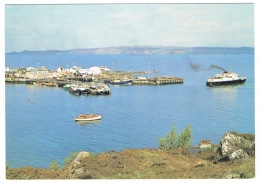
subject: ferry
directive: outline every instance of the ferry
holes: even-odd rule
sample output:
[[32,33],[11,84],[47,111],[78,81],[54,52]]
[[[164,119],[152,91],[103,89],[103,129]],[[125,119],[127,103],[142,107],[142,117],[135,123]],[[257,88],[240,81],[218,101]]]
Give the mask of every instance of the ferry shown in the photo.
[[75,119],[76,122],[83,121],[90,121],[101,120],[102,116],[101,114],[79,114]]
[[231,72],[224,71],[223,73],[219,74],[217,74],[213,77],[212,78],[208,78],[206,82],[206,86],[213,87],[211,86],[228,85],[240,84],[245,83],[246,79],[246,77],[239,77],[237,73],[230,71]]

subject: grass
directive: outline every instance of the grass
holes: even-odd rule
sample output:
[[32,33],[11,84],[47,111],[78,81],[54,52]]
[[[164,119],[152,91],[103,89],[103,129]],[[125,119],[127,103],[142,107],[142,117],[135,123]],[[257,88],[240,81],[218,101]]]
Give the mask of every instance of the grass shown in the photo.
[[[211,160],[213,156],[216,160],[218,158],[217,153],[213,150],[207,150],[203,151],[198,154],[192,154],[184,153],[183,149],[178,148],[167,151],[154,149],[130,149],[117,152],[109,152],[91,155],[81,160],[81,166],[84,170],[83,175],[80,175],[80,178],[105,179],[209,179],[220,178],[224,173],[229,172],[236,174],[243,178],[255,178],[255,157],[251,157],[244,159],[238,159],[231,161],[213,163]],[[65,177],[69,177],[70,168],[69,166],[57,172],[47,169],[29,168],[31,167],[16,169],[7,169],[7,178],[12,179],[52,179],[50,178],[60,179]]]
[[20,179],[24,180],[28,180],[31,179],[31,176],[27,174],[25,174],[21,176]]

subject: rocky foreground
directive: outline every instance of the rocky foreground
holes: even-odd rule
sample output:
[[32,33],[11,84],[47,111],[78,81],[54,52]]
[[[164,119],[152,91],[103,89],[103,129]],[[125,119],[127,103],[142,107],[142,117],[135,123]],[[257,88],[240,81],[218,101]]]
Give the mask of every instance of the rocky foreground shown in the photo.
[[104,152],[96,155],[86,152],[80,152],[76,158],[68,165],[62,169],[56,170],[28,167],[7,169],[6,174],[6,179],[184,179],[204,179],[227,178],[255,178],[255,139],[254,135],[238,134],[234,132],[229,132],[223,136],[218,147],[200,151],[199,153],[195,154],[188,153],[186,149],[172,149],[168,151],[157,149],[129,149],[118,152]]

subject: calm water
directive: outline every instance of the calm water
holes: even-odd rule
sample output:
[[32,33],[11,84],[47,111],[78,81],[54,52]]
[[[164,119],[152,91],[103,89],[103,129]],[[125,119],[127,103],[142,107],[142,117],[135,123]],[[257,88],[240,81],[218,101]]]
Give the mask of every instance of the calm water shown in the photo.
[[[183,130],[187,124],[191,125],[193,134],[192,145],[198,145],[201,139],[208,139],[218,144],[224,133],[228,131],[236,131],[242,133],[255,133],[254,122],[254,55],[123,55],[6,55],[6,65],[12,68],[33,66],[34,67],[44,65],[51,69],[56,69],[60,66],[69,67],[73,64],[85,68],[93,66],[107,66],[116,70],[147,70],[149,65],[150,70],[154,69],[161,71],[156,75],[172,75],[184,78],[184,84],[157,86],[111,86],[112,96],[73,96],[61,88],[52,88],[29,85],[17,85],[6,84],[6,158],[11,167],[19,167],[27,165],[38,167],[48,167],[51,160],[55,160],[60,162],[72,152],[82,150],[98,153],[102,151],[111,150],[118,151],[127,148],[158,148],[158,138],[166,135],[174,124],[175,129],[179,132]],[[247,76],[247,81],[244,85],[214,88],[206,87],[205,82],[207,78],[221,71],[208,69],[211,64],[215,64],[229,70],[230,68],[242,76]],[[75,115],[79,113],[92,113],[96,109],[96,113],[102,113],[103,117],[102,121],[97,123],[81,125],[74,122]],[[199,70],[195,71],[190,67],[190,63],[197,64]]]

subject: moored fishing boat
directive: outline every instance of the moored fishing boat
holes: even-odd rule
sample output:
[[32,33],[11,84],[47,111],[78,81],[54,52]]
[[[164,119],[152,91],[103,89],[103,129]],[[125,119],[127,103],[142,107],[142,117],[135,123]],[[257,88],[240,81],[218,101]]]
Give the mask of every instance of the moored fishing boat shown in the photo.
[[78,85],[74,84],[67,84],[63,86],[63,89],[68,90],[69,90],[73,87],[76,87]]
[[123,80],[117,79],[113,80],[109,83],[116,85],[131,85],[132,84],[132,80],[126,79],[121,79]]
[[73,94],[74,95],[79,95],[77,96],[81,95],[81,90],[77,87],[72,87],[69,89],[69,93]]
[[101,114],[79,114],[75,119],[76,122],[81,121],[90,121],[101,120],[102,116]]

